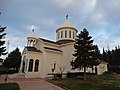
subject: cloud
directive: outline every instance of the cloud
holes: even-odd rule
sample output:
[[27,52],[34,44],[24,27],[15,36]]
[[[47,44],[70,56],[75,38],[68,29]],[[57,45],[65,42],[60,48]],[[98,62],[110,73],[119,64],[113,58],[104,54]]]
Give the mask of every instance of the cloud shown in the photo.
[[[47,38],[53,40],[55,40],[56,32],[57,27],[63,23],[65,19],[65,16],[68,14],[72,23],[78,30],[79,31],[83,29],[83,28],[87,28],[91,35],[95,41],[95,43],[99,45],[101,47],[99,48],[107,47],[107,43],[109,44],[111,48],[112,48],[120,43],[119,38],[120,40],[120,33],[119,35],[120,25],[120,17],[119,19],[120,13],[119,11],[120,7],[120,0],[71,0],[30,0],[32,1],[26,0],[6,0],[8,1],[3,0],[1,1],[0,0],[0,6],[2,7],[2,13],[3,13],[0,17],[0,24],[6,26],[7,26],[6,33],[7,31],[7,36],[10,40],[11,44],[11,48],[13,48],[16,46],[23,47],[26,43],[26,37],[30,34],[31,30],[34,26],[35,32],[38,37],[42,37]],[[3,5],[1,6],[1,2],[2,2]]]

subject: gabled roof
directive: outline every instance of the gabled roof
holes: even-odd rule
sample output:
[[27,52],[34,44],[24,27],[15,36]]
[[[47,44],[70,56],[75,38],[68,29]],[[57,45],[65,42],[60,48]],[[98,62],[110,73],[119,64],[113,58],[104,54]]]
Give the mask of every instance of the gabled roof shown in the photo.
[[44,42],[46,42],[58,45],[64,44],[68,43],[75,42],[74,40],[61,40],[56,42],[49,40],[41,38],[38,39],[40,39]]
[[38,39],[40,39],[44,42],[48,42],[54,44],[60,45],[60,43],[49,40],[41,38]]
[[38,50],[34,47],[27,47],[25,48],[29,51],[38,52],[42,53],[42,51]]
[[48,47],[44,47],[45,49],[49,49],[50,50],[62,52],[61,50],[53,48]]

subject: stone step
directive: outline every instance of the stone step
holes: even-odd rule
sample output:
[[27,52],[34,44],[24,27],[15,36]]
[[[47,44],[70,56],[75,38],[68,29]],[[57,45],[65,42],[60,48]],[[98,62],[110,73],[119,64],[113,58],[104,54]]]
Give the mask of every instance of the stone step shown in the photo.
[[8,77],[12,79],[15,78],[25,78],[25,73],[14,73],[16,74],[8,75]]

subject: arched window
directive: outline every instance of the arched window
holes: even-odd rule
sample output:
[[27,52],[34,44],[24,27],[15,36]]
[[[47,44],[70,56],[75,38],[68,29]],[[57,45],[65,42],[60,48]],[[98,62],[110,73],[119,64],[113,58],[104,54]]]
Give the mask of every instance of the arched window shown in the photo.
[[35,62],[35,66],[34,71],[37,72],[38,72],[39,64],[39,60],[36,60]]
[[75,37],[75,33],[73,31],[73,40]]
[[31,72],[32,72],[33,68],[33,59],[30,59],[29,64],[29,66],[28,71]]
[[55,60],[52,64],[52,72],[54,72],[56,68],[56,64]]

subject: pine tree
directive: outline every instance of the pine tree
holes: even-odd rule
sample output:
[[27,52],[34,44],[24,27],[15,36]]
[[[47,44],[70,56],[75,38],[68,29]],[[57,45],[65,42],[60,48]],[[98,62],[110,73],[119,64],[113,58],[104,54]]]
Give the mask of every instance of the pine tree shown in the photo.
[[18,72],[20,66],[21,58],[21,54],[18,48],[17,48],[11,52],[10,53],[8,56],[5,60],[3,64],[4,67],[9,68],[14,68],[14,70],[16,70]]
[[97,60],[101,60],[102,58],[102,54],[101,54],[99,49],[97,45],[95,45],[95,59]]
[[107,54],[104,49],[103,47],[103,49],[102,59],[104,62],[108,62],[107,58]]
[[[6,47],[2,45],[6,44],[4,43],[6,42],[2,39],[5,37],[6,33],[2,33],[5,31],[6,27],[1,27],[0,25],[0,56],[8,54],[4,51],[6,51]],[[2,57],[1,59],[0,57],[0,61],[3,61]]]
[[84,70],[84,80],[86,80],[86,68],[91,67],[92,67],[93,64],[95,64],[94,59],[95,61],[94,55],[95,57],[94,53],[94,49],[93,40],[91,40],[92,38],[93,37],[89,36],[89,31],[88,33],[87,29],[84,28],[82,32],[81,30],[81,33],[77,35],[76,41],[74,46],[75,50],[75,54],[74,52],[73,56],[76,57],[74,62],[71,63],[73,68],[76,69],[77,68],[81,68],[79,69],[83,68]]

